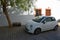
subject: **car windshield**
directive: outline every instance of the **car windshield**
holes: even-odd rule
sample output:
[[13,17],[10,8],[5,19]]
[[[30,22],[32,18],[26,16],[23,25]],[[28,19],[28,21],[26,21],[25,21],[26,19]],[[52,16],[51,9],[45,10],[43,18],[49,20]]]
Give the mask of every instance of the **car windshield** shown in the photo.
[[42,17],[40,18],[31,19],[35,22],[40,23],[43,18],[44,20],[44,17]]

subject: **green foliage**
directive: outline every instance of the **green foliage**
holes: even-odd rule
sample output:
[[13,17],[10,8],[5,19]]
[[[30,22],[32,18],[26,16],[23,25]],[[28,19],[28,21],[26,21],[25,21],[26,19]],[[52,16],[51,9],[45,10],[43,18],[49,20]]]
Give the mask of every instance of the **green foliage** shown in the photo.
[[10,4],[13,8],[14,5],[14,2],[11,0],[10,3]]
[[29,9],[33,4],[34,0],[7,0],[6,1],[11,3],[9,4],[13,7],[16,6],[23,10],[24,11],[30,10]]
[[33,2],[33,0],[10,0],[10,5],[12,6],[16,6],[20,8],[25,11],[26,11],[32,6]]

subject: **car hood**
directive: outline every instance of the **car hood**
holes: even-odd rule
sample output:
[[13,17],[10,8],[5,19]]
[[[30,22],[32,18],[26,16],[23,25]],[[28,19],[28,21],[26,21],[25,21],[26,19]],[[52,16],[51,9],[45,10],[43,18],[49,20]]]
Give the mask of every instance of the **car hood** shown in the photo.
[[26,22],[25,27],[29,29],[30,29],[30,25],[33,25],[32,29],[33,28],[40,27],[38,26],[42,24],[35,22],[31,20],[30,20]]

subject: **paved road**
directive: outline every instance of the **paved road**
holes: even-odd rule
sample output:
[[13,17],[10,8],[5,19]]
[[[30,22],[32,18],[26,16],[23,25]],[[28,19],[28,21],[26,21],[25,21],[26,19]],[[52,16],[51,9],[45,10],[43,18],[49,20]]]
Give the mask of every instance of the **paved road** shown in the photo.
[[60,28],[56,31],[50,31],[41,33],[38,35],[34,35],[26,33],[23,29],[25,28],[23,27],[15,27],[10,29],[6,28],[0,28],[0,40],[60,40]]

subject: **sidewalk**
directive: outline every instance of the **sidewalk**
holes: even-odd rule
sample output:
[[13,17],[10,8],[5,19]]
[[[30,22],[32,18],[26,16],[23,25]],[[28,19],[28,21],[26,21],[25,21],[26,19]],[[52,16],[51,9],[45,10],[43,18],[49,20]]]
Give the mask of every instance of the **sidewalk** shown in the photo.
[[13,38],[17,36],[15,35],[19,32],[21,32],[23,27],[15,27],[11,28],[5,27],[0,27],[0,40],[12,40],[15,39]]
[[0,28],[0,40],[60,40],[60,28],[56,31],[52,31],[41,33],[38,35],[33,35],[27,34],[24,30],[24,26],[20,26],[22,27],[15,27],[8,29],[8,27],[4,28],[6,27],[2,28]]

